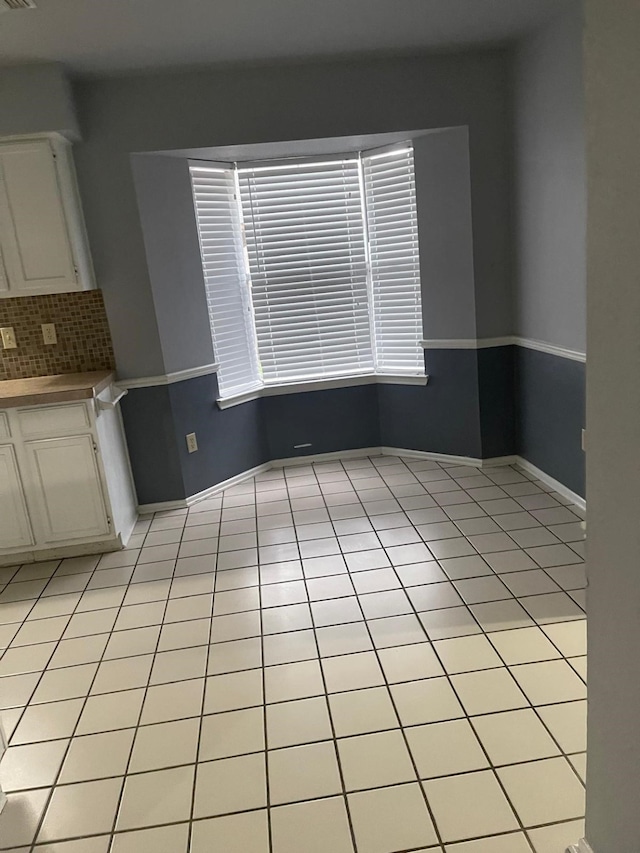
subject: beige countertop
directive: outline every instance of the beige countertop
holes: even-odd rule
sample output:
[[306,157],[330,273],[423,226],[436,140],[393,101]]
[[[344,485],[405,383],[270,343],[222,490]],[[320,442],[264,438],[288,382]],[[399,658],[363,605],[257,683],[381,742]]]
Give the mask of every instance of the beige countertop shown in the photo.
[[114,374],[107,370],[91,372],[46,376],[21,379],[0,381],[0,409],[21,406],[26,406],[60,402],[67,402],[90,399],[96,396],[114,380]]

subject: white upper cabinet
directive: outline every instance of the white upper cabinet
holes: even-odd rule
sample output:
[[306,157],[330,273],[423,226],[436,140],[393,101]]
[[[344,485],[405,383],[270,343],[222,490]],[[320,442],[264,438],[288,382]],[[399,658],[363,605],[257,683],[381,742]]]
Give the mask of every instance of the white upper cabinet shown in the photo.
[[74,291],[94,287],[93,278],[69,145],[59,140],[38,138],[29,140],[0,143],[0,296],[15,296]]

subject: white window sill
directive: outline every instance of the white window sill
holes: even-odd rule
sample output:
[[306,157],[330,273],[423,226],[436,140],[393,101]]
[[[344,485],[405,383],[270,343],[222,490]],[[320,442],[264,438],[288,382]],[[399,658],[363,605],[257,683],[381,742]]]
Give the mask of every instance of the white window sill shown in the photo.
[[283,395],[374,384],[413,385],[425,386],[429,379],[429,375],[391,375],[377,374],[346,377],[332,379],[302,382],[296,382],[262,387],[240,394],[217,400],[218,407],[222,410],[262,397]]

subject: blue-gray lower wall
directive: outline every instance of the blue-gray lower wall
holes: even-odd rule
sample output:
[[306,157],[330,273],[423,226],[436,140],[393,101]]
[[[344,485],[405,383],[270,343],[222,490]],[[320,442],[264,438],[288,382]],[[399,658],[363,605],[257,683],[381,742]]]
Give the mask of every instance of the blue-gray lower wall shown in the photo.
[[138,502],[142,504],[177,500],[186,497],[181,465],[176,442],[176,434],[169,396],[169,386],[157,386],[130,390],[122,400],[121,407],[132,470],[137,492]]
[[515,384],[515,346],[501,346],[477,350],[478,366],[478,391],[480,411],[480,425],[482,450],[481,457],[486,459],[513,455],[517,452],[515,398],[514,388]]
[[[270,458],[275,459],[346,450],[379,446],[381,442],[378,403],[378,385],[362,385],[344,388],[274,396],[261,399]],[[299,444],[310,444],[310,447],[295,449]]]
[[581,430],[585,424],[585,363],[522,347],[516,347],[515,370],[516,410],[517,414],[516,443],[518,454],[581,496],[585,497],[585,461],[581,446]]
[[[429,382],[427,386],[369,385],[266,397],[220,411],[217,405],[218,388],[215,374],[165,386],[131,390],[123,402],[123,416],[140,504],[184,499],[270,460],[383,445],[449,455],[488,458],[518,454],[580,495],[584,495],[584,457],[580,443],[580,431],[584,423],[585,364],[513,345],[486,349],[430,350],[425,354]],[[199,452],[189,455],[184,437],[193,431],[197,434]]]
[[468,349],[434,349],[426,351],[425,362],[429,381],[427,386],[393,385],[378,385],[381,445],[386,446],[461,456],[481,457],[481,444],[478,387],[477,351]]

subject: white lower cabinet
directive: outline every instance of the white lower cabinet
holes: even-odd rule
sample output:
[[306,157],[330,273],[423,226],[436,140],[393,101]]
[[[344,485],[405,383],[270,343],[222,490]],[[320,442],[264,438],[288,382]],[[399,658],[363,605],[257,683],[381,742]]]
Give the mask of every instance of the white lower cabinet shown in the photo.
[[13,548],[26,547],[32,545],[34,541],[25,501],[23,488],[17,465],[14,447],[10,445],[1,445],[0,450],[0,542],[4,548]]
[[90,434],[69,437],[27,442],[25,447],[29,462],[32,500],[38,504],[41,540],[48,543],[104,535],[109,532],[109,519],[106,511],[101,478],[97,463],[95,446]]
[[117,549],[125,545],[136,519],[136,501],[118,406],[110,404],[108,391],[105,398],[67,404],[9,409],[0,412],[9,432],[0,445],[0,565]]

